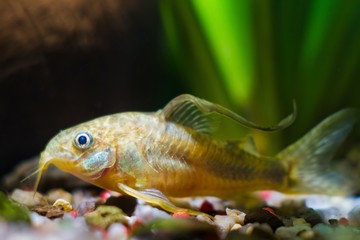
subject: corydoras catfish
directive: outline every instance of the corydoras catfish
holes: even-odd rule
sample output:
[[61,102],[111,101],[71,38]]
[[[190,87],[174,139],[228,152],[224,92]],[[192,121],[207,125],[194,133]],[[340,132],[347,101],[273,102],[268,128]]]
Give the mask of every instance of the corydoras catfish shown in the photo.
[[223,198],[230,198],[236,194],[260,190],[276,190],[281,192],[302,193],[321,193],[338,194],[347,193],[350,186],[346,185],[346,178],[328,168],[328,163],[338,146],[350,132],[356,120],[356,111],[351,109],[342,110],[327,118],[302,138],[273,157],[261,155],[250,141],[243,140],[235,141],[222,141],[214,139],[210,134],[213,127],[211,114],[223,115],[247,127],[268,131],[280,130],[291,124],[294,120],[296,111],[275,126],[260,126],[221,106],[185,93],[173,99],[161,110],[151,113],[127,112],[100,117],[62,131],[52,139],[41,154],[35,191],[36,190],[43,171],[51,164],[84,180],[102,188],[130,195],[151,204],[156,205],[170,212],[183,212],[195,215],[201,214],[197,211],[177,207],[170,199],[179,197],[212,195]]

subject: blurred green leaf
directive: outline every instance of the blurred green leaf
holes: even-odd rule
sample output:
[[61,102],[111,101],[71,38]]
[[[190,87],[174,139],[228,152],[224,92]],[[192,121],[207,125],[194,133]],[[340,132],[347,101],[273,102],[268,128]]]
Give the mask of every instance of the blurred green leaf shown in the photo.
[[29,222],[30,220],[29,216],[29,212],[27,208],[10,200],[3,192],[0,192],[0,219],[3,219],[7,221],[18,222]]
[[[230,108],[235,111],[260,124],[273,124],[291,112],[291,100],[295,99],[299,108],[298,117],[293,126],[279,134],[262,134],[257,131],[251,132],[256,135],[256,140],[261,149],[271,148],[278,150],[298,138],[331,113],[348,106],[359,107],[360,103],[357,86],[359,86],[357,77],[360,73],[360,1],[322,0],[289,1],[285,0],[274,1],[264,0],[225,0],[221,1],[209,0],[161,0],[160,5],[171,58],[191,93]],[[245,131],[225,123],[223,132],[233,137],[243,135]]]

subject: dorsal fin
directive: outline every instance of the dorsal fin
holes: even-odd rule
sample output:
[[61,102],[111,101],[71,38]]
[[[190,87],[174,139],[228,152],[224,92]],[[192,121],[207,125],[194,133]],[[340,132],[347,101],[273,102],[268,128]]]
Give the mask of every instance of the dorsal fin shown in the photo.
[[199,132],[206,133],[210,133],[214,131],[216,127],[216,122],[214,117],[208,112],[204,111],[198,103],[193,101],[193,98],[188,98],[183,95],[179,96],[168,103],[162,111],[166,119],[166,120],[174,122],[193,129]]
[[164,114],[166,120],[174,122],[191,128],[199,132],[208,133],[215,129],[214,128],[213,117],[212,119],[211,114],[216,113],[227,117],[246,127],[260,130],[265,131],[275,131],[283,129],[287,127],[292,124],[295,119],[296,115],[296,106],[294,102],[294,110],[292,114],[288,116],[277,124],[270,126],[262,126],[252,122],[226,108],[214,103],[209,102],[205,100],[198,98],[188,94],[180,95],[169,102],[160,113]]

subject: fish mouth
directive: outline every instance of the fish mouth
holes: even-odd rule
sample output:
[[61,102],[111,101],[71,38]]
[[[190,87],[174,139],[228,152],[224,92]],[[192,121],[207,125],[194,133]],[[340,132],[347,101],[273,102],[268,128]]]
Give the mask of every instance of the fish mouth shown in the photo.
[[42,176],[44,172],[48,169],[49,165],[53,164],[58,168],[64,171],[69,172],[70,172],[70,169],[73,169],[74,165],[72,162],[67,159],[49,157],[47,153],[46,152],[42,152],[40,156],[39,165],[38,169],[33,174],[37,173],[37,176],[36,181],[33,190],[34,194],[35,194],[37,190]]

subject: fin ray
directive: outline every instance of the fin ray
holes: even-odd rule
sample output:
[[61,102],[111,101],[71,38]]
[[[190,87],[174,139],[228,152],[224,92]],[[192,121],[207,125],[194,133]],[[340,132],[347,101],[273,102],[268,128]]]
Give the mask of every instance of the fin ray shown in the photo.
[[[293,106],[293,113],[288,116],[275,125],[263,126],[250,121],[226,108],[214,103],[196,97],[188,94],[184,94],[175,98],[168,103],[160,113],[163,113],[167,120],[192,128],[200,132],[209,133],[214,130],[214,120],[211,116],[211,114],[216,113],[229,118],[246,127],[266,131],[277,131],[285,128],[292,124],[296,117],[296,105],[294,101]],[[197,117],[193,117],[194,113]]]
[[336,171],[331,165],[331,161],[338,147],[345,139],[352,129],[358,117],[358,112],[353,109],[344,109],[328,117],[314,128],[302,138],[278,154],[277,157],[283,160],[291,168],[289,181],[292,189],[291,191],[310,193],[317,193],[338,194],[342,195],[350,193],[352,189],[351,179]]

